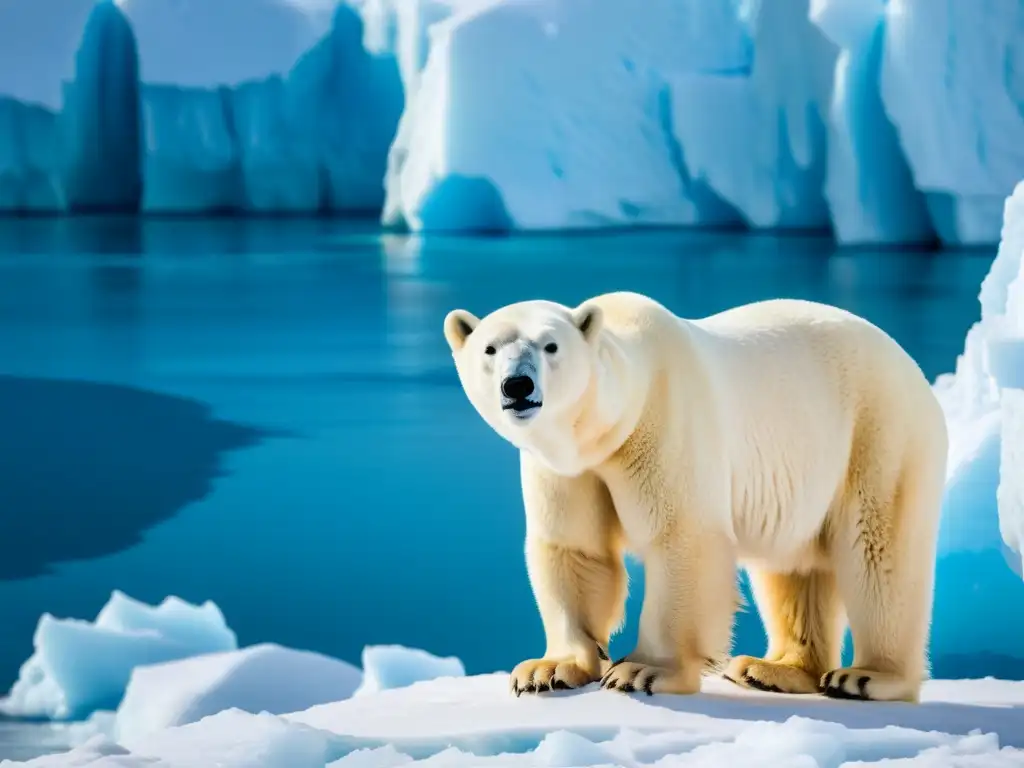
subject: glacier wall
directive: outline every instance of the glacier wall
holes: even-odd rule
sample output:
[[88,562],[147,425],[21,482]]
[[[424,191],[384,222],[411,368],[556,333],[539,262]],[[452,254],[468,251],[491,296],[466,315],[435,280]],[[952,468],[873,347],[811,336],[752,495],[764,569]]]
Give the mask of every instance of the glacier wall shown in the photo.
[[[393,54],[372,55],[363,44],[364,23],[356,7],[331,0],[202,0],[36,0],[0,6],[0,40],[19,39],[25,44],[0,49],[0,211],[41,212],[110,209],[165,213],[255,212],[286,213],[379,212],[384,202],[383,172],[404,101],[400,71]],[[40,57],[48,63],[29,77],[25,68]],[[44,54],[27,41],[51,45]]]
[[644,225],[742,226],[758,229],[831,228],[841,243],[914,242],[997,243],[1004,199],[1024,172],[1024,0],[648,0],[225,0],[36,0],[0,5],[0,211],[65,211],[112,208],[153,212],[378,212],[385,224],[420,230],[564,229]]

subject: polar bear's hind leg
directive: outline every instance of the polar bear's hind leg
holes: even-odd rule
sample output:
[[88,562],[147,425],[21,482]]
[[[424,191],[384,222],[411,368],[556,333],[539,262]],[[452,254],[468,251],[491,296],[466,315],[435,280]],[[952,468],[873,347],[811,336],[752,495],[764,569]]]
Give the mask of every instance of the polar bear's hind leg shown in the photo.
[[755,599],[768,639],[768,648],[764,658],[737,656],[731,660],[724,674],[725,678],[744,687],[773,692],[798,694],[817,693],[822,675],[838,666],[845,626],[835,578],[830,571],[819,570],[808,573],[777,573],[761,568],[750,567],[748,572]]
[[944,464],[937,462],[904,473],[894,493],[878,496],[862,491],[847,512],[845,524],[839,526],[833,546],[833,559],[839,591],[847,612],[854,643],[853,667],[830,670],[820,679],[824,695],[834,698],[917,702],[921,683],[927,673],[927,648],[932,607],[938,518],[942,500]]

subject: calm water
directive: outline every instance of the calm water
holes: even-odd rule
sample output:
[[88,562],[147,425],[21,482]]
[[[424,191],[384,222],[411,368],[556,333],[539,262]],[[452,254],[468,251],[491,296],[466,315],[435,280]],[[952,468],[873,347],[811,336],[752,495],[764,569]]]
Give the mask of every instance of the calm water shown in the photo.
[[[7,687],[30,650],[39,613],[92,618],[116,587],[149,602],[171,594],[219,603],[243,644],[269,640],[357,661],[364,644],[397,642],[462,657],[471,673],[507,668],[544,647],[522,557],[523,524],[516,453],[482,424],[459,388],[441,332],[442,316],[457,305],[479,314],[523,298],[548,298],[571,304],[597,293],[625,289],[647,293],[682,315],[701,316],[752,300],[786,296],[825,301],[858,312],[886,329],[918,360],[930,378],[952,369],[968,326],[978,318],[977,292],[992,252],[938,253],[865,250],[839,253],[823,238],[658,232],[516,239],[412,238],[379,235],[369,226],[307,221],[0,221],[0,571],[0,686]],[[756,617],[748,616],[740,636],[759,637]],[[631,626],[618,641],[626,647],[635,635]]]

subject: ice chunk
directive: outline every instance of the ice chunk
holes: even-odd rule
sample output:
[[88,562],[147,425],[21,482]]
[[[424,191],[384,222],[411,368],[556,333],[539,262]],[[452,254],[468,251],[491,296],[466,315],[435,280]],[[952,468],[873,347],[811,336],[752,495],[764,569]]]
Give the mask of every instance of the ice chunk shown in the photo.
[[[650,0],[641,9],[626,0],[580,0],[574,3],[489,1],[462,6],[449,18],[431,26],[429,57],[406,107],[389,162],[384,222],[424,230],[469,230],[565,228],[635,224],[677,224],[736,221],[736,213],[702,185],[689,180],[673,127],[682,107],[668,83],[667,72],[743,72],[751,63],[748,29],[738,18],[733,0]],[[501,67],[484,66],[498,60]]]
[[811,0],[810,18],[841,51],[836,63],[828,125],[828,170],[825,188],[835,234],[839,242],[846,244],[931,241],[935,237],[922,193],[916,189],[894,127],[889,120],[882,103],[879,85],[884,38],[884,0]]
[[754,50],[750,71],[696,71],[672,79],[673,125],[690,176],[706,183],[714,192],[738,210],[753,227],[828,227],[829,217],[822,189],[826,173],[826,125],[837,49],[809,19],[808,0],[775,0],[750,4]]
[[389,689],[409,686],[418,682],[449,677],[461,677],[465,675],[465,669],[460,659],[453,657],[438,657],[420,649],[413,649],[397,645],[365,646],[362,655],[362,662],[364,679],[356,694],[363,695]]
[[271,644],[261,644],[234,651],[206,655],[136,668],[133,672],[124,697],[117,711],[116,730],[118,742],[131,746],[143,743],[150,734],[168,727],[188,724],[225,710],[236,708],[245,712],[279,714],[303,710],[315,705],[348,699],[362,682],[362,673],[351,664],[314,653],[294,650]]
[[1024,17],[1019,0],[978,3],[973,0],[889,0],[886,10],[886,30],[881,82],[884,107],[897,129],[918,189],[924,191],[934,227],[947,244],[992,243],[998,239],[1003,201],[1024,174]]
[[115,709],[120,702],[134,667],[211,652],[231,650],[237,647],[236,635],[228,628],[218,607],[211,602],[193,605],[171,596],[156,606],[148,606],[116,590],[93,622],[74,619],[58,619],[48,614],[42,615],[33,639],[35,651],[22,667],[9,696],[0,703],[0,710],[5,714],[23,716],[43,716],[60,719],[83,718],[98,709]]

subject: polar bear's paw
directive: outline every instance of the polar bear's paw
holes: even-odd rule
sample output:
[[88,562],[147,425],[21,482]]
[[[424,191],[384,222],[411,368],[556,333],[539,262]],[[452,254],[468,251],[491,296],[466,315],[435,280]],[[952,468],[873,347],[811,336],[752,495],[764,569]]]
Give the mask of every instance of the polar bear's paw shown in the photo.
[[820,690],[828,698],[869,701],[896,701],[915,702],[919,699],[920,683],[895,674],[875,671],[864,668],[841,668],[826,673],[820,680]]
[[797,666],[775,662],[749,656],[737,656],[732,659],[723,674],[725,679],[743,687],[761,691],[794,694],[811,694],[819,692],[819,682],[816,676]]
[[517,665],[510,675],[510,691],[518,697],[524,693],[539,693],[554,690],[565,690],[579,688],[597,680],[599,675],[591,673],[572,660],[545,659],[526,660]]
[[623,659],[613,664],[601,679],[602,688],[626,693],[641,692],[651,695],[655,693],[690,694],[700,692],[700,668],[696,668],[692,673],[685,670],[634,662]]

